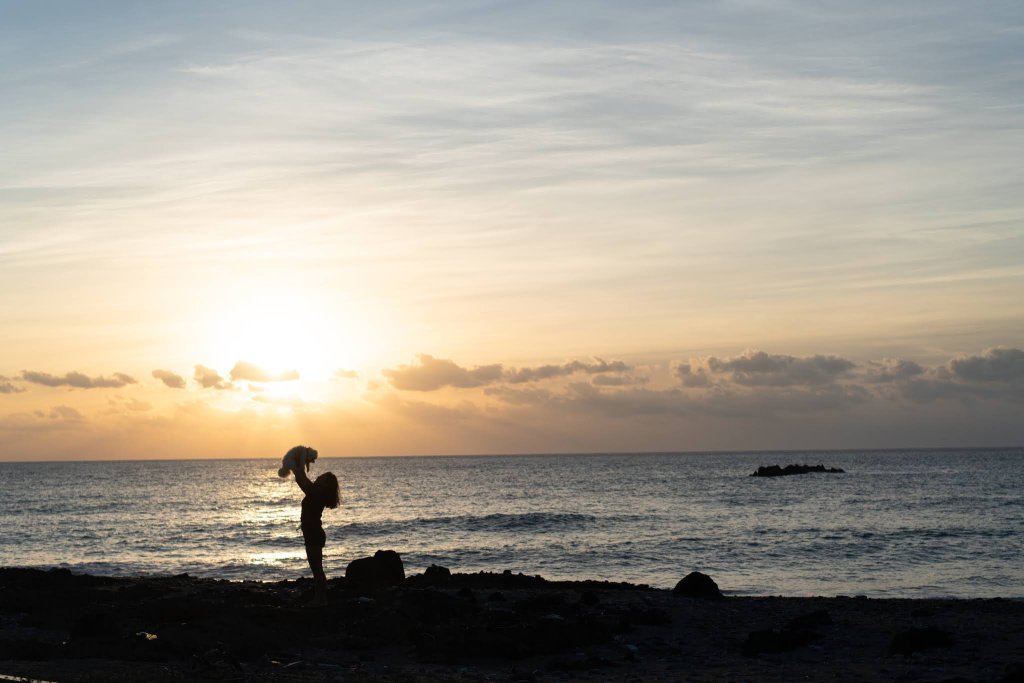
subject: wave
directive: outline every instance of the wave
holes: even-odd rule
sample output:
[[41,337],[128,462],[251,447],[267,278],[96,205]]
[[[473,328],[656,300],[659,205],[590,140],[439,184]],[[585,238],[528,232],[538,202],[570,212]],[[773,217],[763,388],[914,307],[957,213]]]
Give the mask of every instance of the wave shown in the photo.
[[361,535],[385,535],[434,530],[459,531],[479,533],[508,533],[513,532],[550,533],[582,529],[596,522],[598,518],[590,514],[572,513],[531,512],[527,513],[494,513],[483,515],[465,515],[411,518],[407,520],[387,520],[376,522],[355,522],[336,527],[346,534]]

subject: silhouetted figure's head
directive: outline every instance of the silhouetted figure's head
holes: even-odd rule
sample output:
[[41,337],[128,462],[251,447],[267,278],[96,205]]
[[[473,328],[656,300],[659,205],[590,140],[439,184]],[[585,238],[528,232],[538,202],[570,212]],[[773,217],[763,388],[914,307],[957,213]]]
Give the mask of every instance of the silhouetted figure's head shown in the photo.
[[337,507],[339,503],[339,484],[335,475],[330,472],[326,472],[317,477],[314,482],[314,486],[321,495],[326,504],[326,506],[333,509]]

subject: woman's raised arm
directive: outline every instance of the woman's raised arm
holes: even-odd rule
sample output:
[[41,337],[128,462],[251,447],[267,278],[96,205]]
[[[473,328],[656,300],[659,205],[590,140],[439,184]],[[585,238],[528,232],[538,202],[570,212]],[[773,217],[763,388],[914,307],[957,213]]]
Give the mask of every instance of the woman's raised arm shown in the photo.
[[300,464],[292,468],[292,470],[295,476],[295,481],[304,493],[309,494],[313,488],[313,483],[306,474],[304,466]]

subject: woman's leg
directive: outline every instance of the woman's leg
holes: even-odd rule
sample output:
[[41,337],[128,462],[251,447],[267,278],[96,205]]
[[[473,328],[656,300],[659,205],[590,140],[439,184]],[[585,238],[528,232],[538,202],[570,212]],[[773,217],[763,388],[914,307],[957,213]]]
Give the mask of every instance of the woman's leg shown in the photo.
[[323,561],[322,548],[314,544],[306,544],[306,552],[308,562],[313,574],[315,595],[315,604],[325,604],[327,591],[326,576],[323,567]]

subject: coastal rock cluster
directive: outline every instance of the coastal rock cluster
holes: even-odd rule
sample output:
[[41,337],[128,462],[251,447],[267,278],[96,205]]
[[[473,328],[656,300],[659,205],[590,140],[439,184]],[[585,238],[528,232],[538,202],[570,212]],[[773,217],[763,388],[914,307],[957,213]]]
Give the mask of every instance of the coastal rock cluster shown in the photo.
[[772,477],[814,473],[844,473],[845,471],[840,468],[827,468],[821,464],[816,465],[798,464],[790,464],[783,467],[777,465],[761,466],[753,473],[749,476],[758,477]]
[[330,579],[328,606],[311,607],[312,583],[309,579],[268,583],[228,581],[181,576],[118,578],[74,574],[66,570],[0,569],[0,673],[50,680],[194,680],[199,679],[286,680],[538,680],[546,677],[676,679],[832,680],[837,672],[855,672],[863,679],[943,680],[960,674],[974,681],[997,681],[1024,661],[1024,603],[1004,600],[972,601],[869,600],[849,598],[761,598],[724,596],[712,578],[697,571],[687,574],[672,591],[605,581],[555,581],[514,571],[458,573],[437,565],[407,577],[398,553],[384,551],[349,564],[347,577]]

